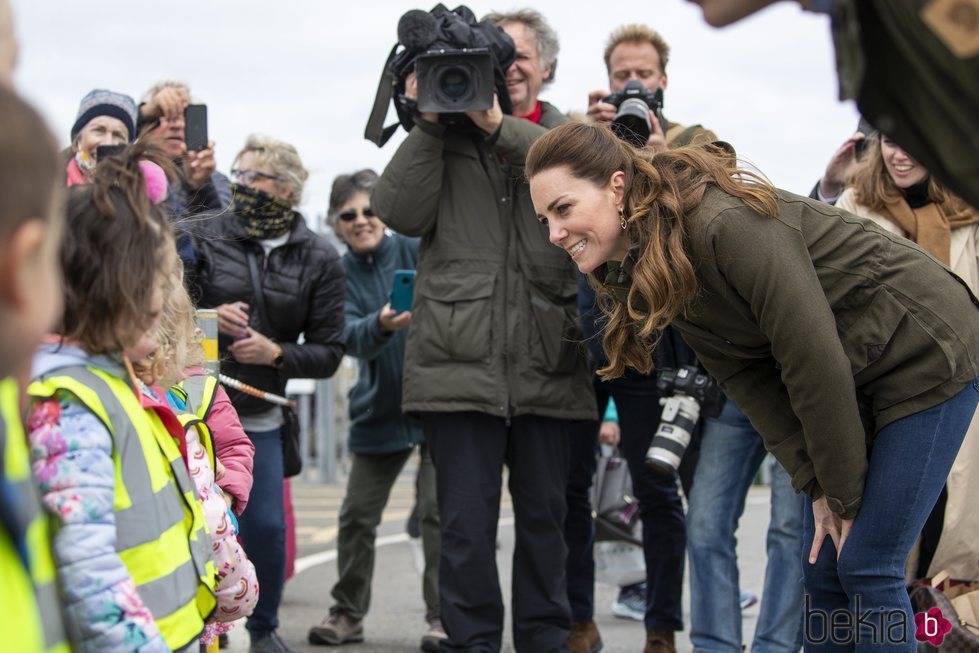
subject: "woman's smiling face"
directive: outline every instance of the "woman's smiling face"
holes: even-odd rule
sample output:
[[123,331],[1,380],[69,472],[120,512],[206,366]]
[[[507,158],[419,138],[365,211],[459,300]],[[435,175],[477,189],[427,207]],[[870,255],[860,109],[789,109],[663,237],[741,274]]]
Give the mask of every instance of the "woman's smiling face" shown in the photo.
[[384,235],[384,224],[376,217],[371,208],[369,194],[365,192],[355,192],[337,211],[337,224],[341,236],[354,253],[363,254],[374,251],[380,243]]
[[628,231],[621,228],[621,210],[624,200],[624,175],[621,171],[614,173],[605,187],[575,176],[567,166],[556,166],[538,172],[530,181],[530,191],[538,217],[549,228],[549,242],[565,250],[583,273],[588,273],[607,261],[624,259],[630,246]]
[[885,168],[896,186],[903,189],[913,186],[925,180],[928,176],[928,171],[923,167],[894,142],[885,136],[880,139],[881,154]]

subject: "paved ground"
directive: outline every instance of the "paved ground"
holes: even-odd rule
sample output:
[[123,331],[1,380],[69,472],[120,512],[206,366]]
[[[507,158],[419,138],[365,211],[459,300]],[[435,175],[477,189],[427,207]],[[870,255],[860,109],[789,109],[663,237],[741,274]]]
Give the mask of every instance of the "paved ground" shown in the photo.
[[[420,636],[424,627],[424,612],[419,571],[421,564],[420,544],[405,535],[405,523],[414,499],[413,470],[406,469],[396,486],[386,509],[379,533],[372,608],[365,621],[366,641],[362,644],[345,646],[342,650],[352,653],[380,653],[417,651]],[[297,574],[287,585],[280,613],[280,635],[297,653],[330,650],[309,645],[305,638],[309,626],[321,620],[329,605],[329,591],[336,579],[335,547],[337,515],[345,486],[303,481],[293,484],[293,496],[296,507],[298,551]],[[743,589],[761,594],[765,556],[764,542],[768,519],[768,490],[757,486],[751,493],[739,533],[739,556]],[[599,584],[596,588],[596,618],[608,653],[642,652],[644,629],[640,623],[613,618],[609,608],[617,593],[616,588]],[[508,602],[513,541],[512,512],[505,486],[499,533],[500,549],[497,560],[504,596]],[[231,653],[246,653],[248,637],[242,623],[231,634]],[[743,621],[745,641],[751,641],[758,605],[745,611]],[[678,652],[688,653],[691,649],[686,633],[678,633]],[[513,652],[508,620],[503,650]],[[684,596],[684,617],[688,617],[688,601]]]

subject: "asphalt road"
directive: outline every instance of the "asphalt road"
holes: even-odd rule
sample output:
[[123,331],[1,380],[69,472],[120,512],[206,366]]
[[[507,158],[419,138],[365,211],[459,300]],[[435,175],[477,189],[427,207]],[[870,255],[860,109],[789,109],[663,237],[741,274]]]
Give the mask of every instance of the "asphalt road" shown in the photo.
[[[414,500],[413,469],[406,469],[394,489],[378,533],[378,546],[371,610],[365,620],[365,643],[341,647],[350,653],[380,653],[417,651],[420,637],[425,627],[420,575],[421,561],[420,543],[407,538],[404,525]],[[293,496],[296,507],[298,556],[296,575],[288,582],[280,612],[280,637],[298,653],[329,650],[307,644],[307,628],[323,619],[330,604],[329,592],[337,577],[335,549],[337,515],[344,491],[344,485],[322,484],[307,480],[293,484]],[[754,487],[751,492],[738,534],[738,546],[742,589],[761,595],[765,558],[765,533],[768,521],[768,491],[766,487]],[[614,618],[609,611],[618,589],[599,583],[596,587],[596,619],[608,653],[642,652],[645,632],[641,623]],[[497,560],[504,597],[508,602],[513,544],[512,513],[504,485]],[[247,653],[249,639],[242,623],[230,635],[232,653]],[[743,613],[744,640],[750,644],[758,609],[757,604]],[[690,653],[691,647],[686,632],[677,633],[677,648],[680,653]],[[504,651],[513,652],[508,615],[504,638]],[[688,619],[688,588],[685,580],[684,619]]]

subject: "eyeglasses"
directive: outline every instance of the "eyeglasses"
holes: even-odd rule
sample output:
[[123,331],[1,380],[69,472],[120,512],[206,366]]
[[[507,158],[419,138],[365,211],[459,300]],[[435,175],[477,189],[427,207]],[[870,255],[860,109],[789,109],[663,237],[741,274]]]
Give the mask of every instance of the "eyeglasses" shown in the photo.
[[272,175],[255,170],[232,169],[230,172],[233,178],[238,182],[246,184],[250,184],[255,181],[262,180],[279,181],[280,177],[276,175]]
[[341,221],[348,222],[355,220],[359,213],[366,218],[376,217],[376,215],[372,208],[369,207],[362,210],[358,209],[353,209],[342,212],[338,214],[338,217]]

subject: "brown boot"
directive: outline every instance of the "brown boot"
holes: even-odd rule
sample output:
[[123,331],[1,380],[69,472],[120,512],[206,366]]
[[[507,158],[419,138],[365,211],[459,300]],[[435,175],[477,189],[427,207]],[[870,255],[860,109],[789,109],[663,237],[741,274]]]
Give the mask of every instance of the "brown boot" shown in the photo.
[[674,635],[674,631],[652,630],[648,630],[647,635],[646,644],[643,653],[676,653]]
[[596,624],[594,620],[581,622],[572,622],[571,627],[571,631],[566,643],[570,653],[598,653],[604,647]]

